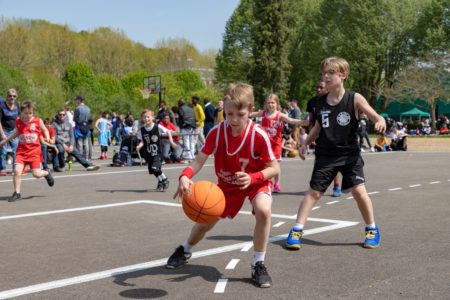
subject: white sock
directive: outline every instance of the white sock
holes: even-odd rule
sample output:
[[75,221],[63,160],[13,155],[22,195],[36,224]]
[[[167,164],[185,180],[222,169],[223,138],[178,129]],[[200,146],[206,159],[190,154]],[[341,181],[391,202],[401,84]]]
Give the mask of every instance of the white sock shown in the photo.
[[164,173],[163,173],[157,177],[159,181],[162,181],[166,179],[166,177]]
[[304,226],[303,224],[297,223],[296,223],[293,228],[295,231],[302,231]]
[[366,228],[371,229],[375,229],[376,228],[376,224],[374,223],[370,224],[366,224]]
[[187,240],[186,240],[184,244],[183,243],[184,251],[185,252],[190,253],[192,252],[192,248],[193,246],[189,244]]
[[252,262],[252,266],[255,266],[257,262],[262,261],[264,262],[266,252],[258,252],[254,251],[254,257]]

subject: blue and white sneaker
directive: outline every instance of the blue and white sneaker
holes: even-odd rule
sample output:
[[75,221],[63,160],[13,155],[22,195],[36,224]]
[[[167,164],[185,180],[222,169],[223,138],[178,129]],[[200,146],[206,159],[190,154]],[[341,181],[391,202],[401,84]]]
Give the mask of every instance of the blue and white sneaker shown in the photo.
[[294,228],[292,228],[289,233],[288,237],[286,241],[286,248],[294,250],[299,250],[301,247],[301,239],[303,234],[303,230],[294,230]]
[[335,187],[333,188],[333,192],[332,196],[335,197],[340,197],[341,195],[341,189],[339,187]]
[[365,230],[366,236],[364,244],[365,249],[366,248],[378,248],[380,244],[380,236],[378,227],[376,224],[375,228],[370,228],[366,227]]

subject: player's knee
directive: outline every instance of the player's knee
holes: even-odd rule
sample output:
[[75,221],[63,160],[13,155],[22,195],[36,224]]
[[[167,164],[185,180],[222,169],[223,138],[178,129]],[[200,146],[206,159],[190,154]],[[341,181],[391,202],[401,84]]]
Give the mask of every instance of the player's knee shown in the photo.
[[267,222],[271,217],[271,207],[259,207],[254,209],[256,219],[260,221]]
[[322,195],[324,193],[310,188],[308,192],[308,195],[315,201],[317,201]]

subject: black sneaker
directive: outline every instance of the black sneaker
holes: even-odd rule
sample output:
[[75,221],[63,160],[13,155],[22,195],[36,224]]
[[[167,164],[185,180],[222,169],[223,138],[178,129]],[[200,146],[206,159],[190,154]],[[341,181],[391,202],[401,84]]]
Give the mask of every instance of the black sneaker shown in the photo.
[[267,271],[266,266],[265,268],[264,262],[260,261],[258,262],[257,262],[255,266],[252,266],[252,270],[251,272],[253,281],[254,281],[256,285],[262,288],[266,288],[271,287],[272,283],[272,280],[270,276]]
[[21,194],[16,192],[14,192],[12,196],[8,199],[8,202],[15,202],[17,200],[21,198]]
[[52,175],[50,170],[46,171],[48,172],[48,175],[45,176],[45,178],[49,186],[52,187],[54,184],[54,179]]
[[170,182],[167,177],[166,179],[164,179],[162,183],[163,185],[163,189],[166,190],[169,188],[169,185]]
[[156,190],[162,192],[164,189],[164,185],[163,181],[158,181],[158,184]]
[[167,263],[166,266],[167,269],[174,269],[182,266],[186,264],[189,258],[191,257],[192,253],[184,252],[184,248],[181,244],[169,258]]

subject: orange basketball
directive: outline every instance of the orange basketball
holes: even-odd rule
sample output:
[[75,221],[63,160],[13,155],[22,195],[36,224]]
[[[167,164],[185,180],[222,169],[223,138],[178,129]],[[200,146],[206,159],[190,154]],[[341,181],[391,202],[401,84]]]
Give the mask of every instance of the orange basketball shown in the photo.
[[185,213],[192,221],[203,224],[212,222],[218,219],[225,209],[225,197],[221,189],[214,183],[207,181],[197,181],[192,185],[190,194],[186,192],[183,196],[182,206]]

